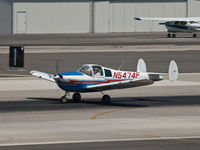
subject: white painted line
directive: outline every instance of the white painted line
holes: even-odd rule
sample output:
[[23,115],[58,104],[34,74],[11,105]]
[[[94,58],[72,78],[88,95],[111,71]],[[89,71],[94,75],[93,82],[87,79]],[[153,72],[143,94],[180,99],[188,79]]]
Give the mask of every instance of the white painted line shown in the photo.
[[[89,53],[94,53],[113,52],[176,52],[174,51],[179,52],[188,51],[199,50],[199,47],[195,49],[196,48],[169,48],[165,47],[157,48],[142,48],[134,47],[130,48],[125,47],[121,48],[108,48],[90,49],[83,49],[85,48],[79,49],[81,48],[73,49],[75,48],[67,49],[50,49],[46,48],[40,49],[26,49],[25,53],[82,53],[80,52]],[[7,54],[10,52],[8,51],[0,51],[0,54]]]
[[112,139],[96,140],[85,140],[69,141],[61,141],[45,142],[38,142],[22,143],[12,143],[4,144],[0,144],[0,147],[7,146],[18,146],[35,145],[42,145],[59,144],[66,144],[83,143],[91,143],[108,142],[115,142],[132,141],[142,141],[159,140],[171,140],[178,139],[176,140],[181,139],[191,139],[200,138],[200,136],[178,136],[176,137],[161,137],[145,138],[136,138],[120,139]]

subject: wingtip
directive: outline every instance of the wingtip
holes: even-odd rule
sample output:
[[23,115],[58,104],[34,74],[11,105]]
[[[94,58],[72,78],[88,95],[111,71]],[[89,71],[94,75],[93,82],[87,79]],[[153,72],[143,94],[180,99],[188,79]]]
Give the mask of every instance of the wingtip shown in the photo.
[[31,76],[36,70],[32,70],[33,71],[30,71]]
[[141,18],[136,17],[133,19],[138,20],[139,20],[140,22]]

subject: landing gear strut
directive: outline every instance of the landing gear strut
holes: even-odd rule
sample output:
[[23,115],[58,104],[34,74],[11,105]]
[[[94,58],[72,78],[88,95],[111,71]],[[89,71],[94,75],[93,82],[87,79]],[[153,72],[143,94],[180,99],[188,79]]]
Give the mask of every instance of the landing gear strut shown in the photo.
[[70,94],[67,92],[65,92],[65,95],[60,98],[61,103],[65,104],[65,102],[66,104],[68,100],[67,100],[66,96]]
[[81,97],[80,93],[74,93],[72,97],[73,97],[73,101],[77,103],[81,101]]

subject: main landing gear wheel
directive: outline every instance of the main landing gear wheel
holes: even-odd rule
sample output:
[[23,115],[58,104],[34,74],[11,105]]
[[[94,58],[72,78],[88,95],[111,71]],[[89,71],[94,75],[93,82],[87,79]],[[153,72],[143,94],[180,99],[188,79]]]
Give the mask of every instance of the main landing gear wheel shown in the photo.
[[73,101],[77,103],[81,101],[81,97],[80,93],[74,93],[73,96]]
[[193,34],[193,38],[196,38],[197,36],[197,34]]
[[176,34],[172,34],[172,37],[175,38],[176,38]]
[[64,104],[67,103],[67,99],[66,96],[62,96],[60,100],[62,101],[60,102]]
[[169,39],[171,36],[171,34],[169,32],[167,36]]
[[111,99],[109,95],[103,95],[102,99],[102,103],[105,104],[110,104],[111,103]]

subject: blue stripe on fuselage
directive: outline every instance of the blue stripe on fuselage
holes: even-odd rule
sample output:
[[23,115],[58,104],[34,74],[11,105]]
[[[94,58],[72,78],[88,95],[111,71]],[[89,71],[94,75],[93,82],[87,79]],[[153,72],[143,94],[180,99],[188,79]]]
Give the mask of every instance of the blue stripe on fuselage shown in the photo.
[[[104,81],[100,80],[96,80],[97,82],[96,84],[95,81],[93,82],[95,83],[82,83],[68,84],[57,83],[60,88],[65,91],[72,92],[86,92],[88,91],[87,86],[100,84],[104,84],[105,83],[100,83],[97,81],[101,81],[103,82],[108,80],[102,80]],[[121,81],[121,79],[120,79],[113,79],[111,80],[118,81],[118,80]],[[131,80],[129,79],[123,79],[126,80]],[[89,81],[93,81],[93,80],[87,80]],[[82,81],[84,80],[79,80]]]
[[75,85],[71,85],[59,84],[58,85],[62,90],[70,92],[87,92],[87,86],[91,85],[102,84],[100,83],[76,83]]

